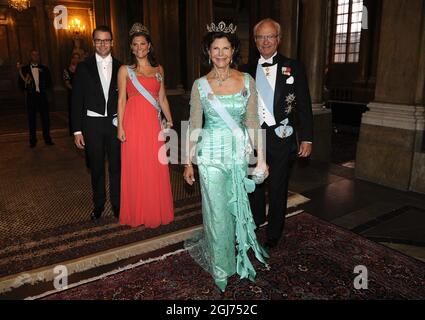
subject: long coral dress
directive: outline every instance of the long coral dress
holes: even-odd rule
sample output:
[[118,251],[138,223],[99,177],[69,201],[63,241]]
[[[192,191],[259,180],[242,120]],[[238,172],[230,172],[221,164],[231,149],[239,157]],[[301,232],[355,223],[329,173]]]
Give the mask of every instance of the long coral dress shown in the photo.
[[[157,112],[153,106],[139,92],[134,86],[130,79],[127,79],[127,101],[123,121],[123,127],[126,137],[126,141],[122,143],[121,152],[121,196],[120,223],[134,227],[142,225],[148,228],[153,228],[170,223],[174,219],[173,202],[167,158],[163,140]],[[152,77],[136,76],[142,85],[154,98],[158,99],[161,82],[161,77]]]

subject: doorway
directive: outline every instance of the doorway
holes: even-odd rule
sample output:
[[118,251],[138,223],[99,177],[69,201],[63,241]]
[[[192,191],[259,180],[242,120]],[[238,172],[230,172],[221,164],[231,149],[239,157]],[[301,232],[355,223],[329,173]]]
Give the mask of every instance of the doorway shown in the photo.
[[18,72],[17,64],[20,63],[22,65],[27,64],[29,60],[29,52],[33,49],[38,49],[37,44],[38,44],[35,23],[35,8],[28,9],[21,12],[5,7],[0,7],[0,43],[2,44],[0,47],[0,113],[25,113],[24,93],[17,86]]

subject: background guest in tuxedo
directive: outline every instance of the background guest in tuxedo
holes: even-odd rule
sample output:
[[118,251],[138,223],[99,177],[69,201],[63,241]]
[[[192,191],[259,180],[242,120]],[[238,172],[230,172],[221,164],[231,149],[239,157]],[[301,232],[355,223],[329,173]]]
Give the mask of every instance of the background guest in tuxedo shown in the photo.
[[[277,52],[281,37],[280,26],[277,22],[271,19],[263,19],[254,28],[254,38],[260,57],[257,64],[250,66],[249,72],[256,80],[259,97],[259,114],[262,128],[266,130],[266,157],[270,172],[268,182],[269,208],[267,218],[268,222],[266,247],[270,249],[277,245],[283,231],[287,206],[288,183],[291,161],[296,158],[297,152],[299,157],[308,157],[312,152],[313,125],[311,101],[304,65],[299,61],[284,57]],[[266,221],[265,184],[260,184],[250,196],[250,202],[257,227]],[[296,119],[297,121],[298,133],[294,131]],[[297,148],[297,138],[301,142]]]
[[25,90],[26,94],[26,102],[29,124],[29,132],[30,146],[31,148],[35,147],[37,142],[36,135],[36,115],[37,111],[40,113],[42,126],[43,136],[46,145],[54,145],[50,136],[50,128],[49,109],[47,97],[47,89],[51,87],[51,78],[49,69],[40,63],[40,56],[38,51],[32,50],[30,54],[30,63],[22,67],[20,71],[20,75],[18,81],[21,88]]
[[68,112],[68,116],[69,132],[71,136],[73,135],[72,128],[71,110],[72,104],[72,85],[77,66],[81,59],[80,54],[76,53],[73,53],[71,59],[70,63],[68,67],[64,69],[63,74],[63,78],[65,85],[67,89]]
[[108,158],[109,168],[110,198],[115,218],[119,216],[120,202],[120,142],[117,138],[116,118],[118,97],[117,80],[117,73],[121,63],[111,56],[113,41],[111,29],[107,26],[98,26],[93,32],[93,42],[95,54],[78,65],[73,83],[72,106],[72,120],[75,144],[80,149],[86,148],[91,171],[91,180],[93,193],[94,209],[91,215],[92,220],[100,218],[103,212],[106,199],[105,184],[105,153]]

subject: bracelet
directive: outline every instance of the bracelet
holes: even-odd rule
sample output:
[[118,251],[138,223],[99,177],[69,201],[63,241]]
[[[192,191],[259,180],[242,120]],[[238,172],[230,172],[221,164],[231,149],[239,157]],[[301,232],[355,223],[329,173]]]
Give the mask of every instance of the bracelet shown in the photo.
[[186,169],[188,167],[192,167],[192,164],[190,163],[186,164],[185,165]]

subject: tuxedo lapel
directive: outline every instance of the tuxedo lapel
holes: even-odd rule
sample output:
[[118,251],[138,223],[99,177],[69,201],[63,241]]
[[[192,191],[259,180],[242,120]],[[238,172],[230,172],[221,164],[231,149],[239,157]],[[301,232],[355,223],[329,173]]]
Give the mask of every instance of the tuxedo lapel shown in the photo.
[[40,65],[39,66],[39,85],[44,87],[46,80],[46,68],[44,66]]
[[281,70],[283,66],[284,62],[284,61],[283,57],[278,54],[276,56],[277,62],[278,60],[277,68],[275,88],[274,97],[274,113],[277,121],[277,117],[281,112],[280,108],[283,108],[280,104],[282,95],[284,94],[284,78]]
[[109,88],[108,97],[111,97],[111,93],[112,95],[115,89],[116,91],[117,85],[117,77],[119,66],[120,68],[118,61],[114,59],[113,60],[112,71],[112,75]]
[[94,80],[95,80],[95,85],[98,89],[101,94],[102,97],[104,97],[103,90],[101,82],[99,73],[98,71],[96,59],[94,55],[88,60],[88,67],[89,72]]

